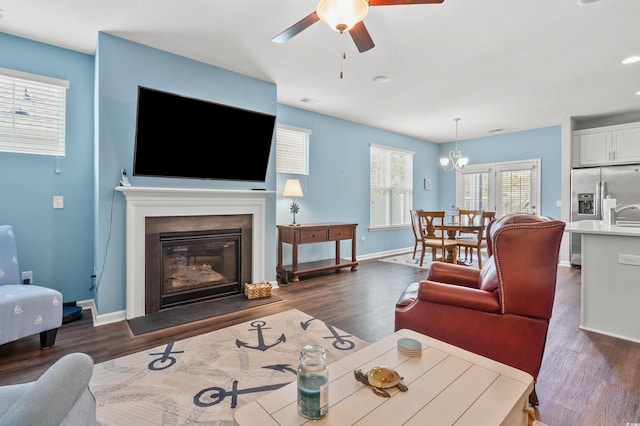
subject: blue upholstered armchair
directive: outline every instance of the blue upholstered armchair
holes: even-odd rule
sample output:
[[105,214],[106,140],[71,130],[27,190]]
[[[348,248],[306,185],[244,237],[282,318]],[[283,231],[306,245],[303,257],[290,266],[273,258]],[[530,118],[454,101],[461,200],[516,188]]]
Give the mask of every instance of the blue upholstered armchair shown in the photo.
[[94,364],[93,359],[85,353],[72,353],[64,356],[57,361],[34,382],[0,386],[0,426],[21,426],[25,425],[34,426],[50,426],[54,425],[67,426],[93,426],[97,424],[95,398],[89,387],[89,383],[92,376]]
[[62,323],[63,311],[63,298],[61,293],[50,288],[34,285],[26,285],[21,283],[21,275],[17,257],[17,248],[12,226],[8,225],[0,225],[0,344],[6,343],[39,333],[41,347],[49,347],[54,344],[58,329]]

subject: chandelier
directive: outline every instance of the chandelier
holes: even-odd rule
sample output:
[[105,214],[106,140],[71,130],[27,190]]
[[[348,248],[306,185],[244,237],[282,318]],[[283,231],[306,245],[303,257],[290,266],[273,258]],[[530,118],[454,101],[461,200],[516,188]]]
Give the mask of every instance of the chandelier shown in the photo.
[[456,123],[456,142],[455,151],[450,151],[448,154],[448,158],[444,157],[440,159],[440,164],[445,171],[454,171],[452,170],[460,171],[468,164],[469,158],[463,156],[462,152],[458,148],[458,123],[461,118],[455,118],[454,120]]

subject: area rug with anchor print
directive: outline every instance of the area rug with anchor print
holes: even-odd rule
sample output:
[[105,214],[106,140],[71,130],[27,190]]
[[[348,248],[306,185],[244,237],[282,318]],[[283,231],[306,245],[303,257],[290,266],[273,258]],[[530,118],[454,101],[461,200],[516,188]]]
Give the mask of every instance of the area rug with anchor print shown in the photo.
[[296,380],[296,372],[302,347],[308,344],[322,345],[327,353],[327,361],[332,362],[365,347],[368,343],[325,322],[293,308],[288,311],[249,321],[233,326],[177,341],[95,365],[90,387],[96,399],[98,424],[103,425],[187,425],[191,424],[232,425],[234,410],[265,394]]

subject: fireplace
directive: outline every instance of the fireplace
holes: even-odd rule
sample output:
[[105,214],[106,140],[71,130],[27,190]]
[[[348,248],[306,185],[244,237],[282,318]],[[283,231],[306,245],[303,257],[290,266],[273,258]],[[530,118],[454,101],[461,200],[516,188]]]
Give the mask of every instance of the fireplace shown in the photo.
[[156,312],[173,307],[216,298],[220,298],[242,294],[243,283],[251,281],[252,252],[251,248],[252,220],[251,215],[208,215],[204,216],[186,216],[146,217],[145,225],[145,314]]
[[[126,202],[126,320],[146,315],[147,311],[147,298],[158,300],[157,296],[148,296],[146,288],[149,260],[147,250],[147,234],[165,234],[171,238],[179,237],[181,233],[213,233],[217,238],[221,234],[232,234],[240,228],[242,236],[235,242],[241,258],[236,261],[241,264],[237,284],[239,293],[244,282],[260,282],[265,280],[265,199],[274,191],[256,190],[233,190],[177,188],[131,187],[120,186],[115,189],[124,195]],[[156,257],[160,256],[157,247],[154,252]],[[227,236],[230,241],[236,238]],[[157,302],[158,310],[161,302]]]
[[[160,260],[157,270],[158,275],[156,288],[160,291],[160,309],[186,304],[196,301],[239,294],[241,289],[239,284],[240,280],[239,266],[241,261],[240,252],[241,230],[233,230],[174,233],[165,233],[160,235]],[[147,287],[150,280],[150,273],[147,277]]]

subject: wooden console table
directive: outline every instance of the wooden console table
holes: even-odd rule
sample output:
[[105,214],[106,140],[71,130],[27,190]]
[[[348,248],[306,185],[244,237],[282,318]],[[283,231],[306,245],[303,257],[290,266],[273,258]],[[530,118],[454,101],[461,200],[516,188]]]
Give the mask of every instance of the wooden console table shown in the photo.
[[[353,271],[357,270],[358,263],[356,259],[356,230],[357,224],[349,223],[322,223],[318,224],[278,225],[278,254],[277,277],[283,285],[289,281],[298,282],[300,276],[331,270],[338,271],[343,268],[349,268]],[[328,262],[315,263],[304,265],[298,265],[298,245],[325,242],[335,241],[335,259]],[[340,257],[340,241],[352,239],[352,254],[350,262],[344,262]],[[283,266],[283,243],[292,244],[292,264],[288,267]]]

